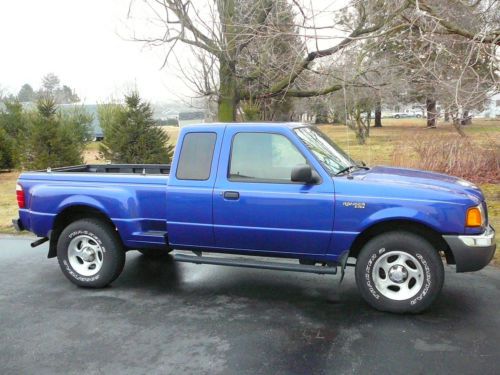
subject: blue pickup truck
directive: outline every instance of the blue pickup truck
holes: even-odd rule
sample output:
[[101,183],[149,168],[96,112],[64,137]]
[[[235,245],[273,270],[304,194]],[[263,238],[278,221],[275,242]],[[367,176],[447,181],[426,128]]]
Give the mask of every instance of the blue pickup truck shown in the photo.
[[28,230],[40,237],[32,246],[50,241],[48,258],[57,257],[64,276],[79,286],[101,288],[113,282],[122,272],[127,250],[138,250],[146,256],[161,256],[175,249],[174,259],[178,261],[327,274],[343,273],[346,265],[355,265],[356,283],[363,298],[376,309],[392,312],[419,312],[425,310],[439,294],[444,280],[443,258],[459,272],[477,271],[487,265],[495,252],[495,232],[488,224],[486,204],[481,190],[467,181],[446,175],[416,170],[376,166],[370,168],[355,162],[316,127],[297,123],[241,123],[188,126],[181,129],[172,165],[84,165],[21,174],[17,186],[19,217],[13,223],[18,230]]

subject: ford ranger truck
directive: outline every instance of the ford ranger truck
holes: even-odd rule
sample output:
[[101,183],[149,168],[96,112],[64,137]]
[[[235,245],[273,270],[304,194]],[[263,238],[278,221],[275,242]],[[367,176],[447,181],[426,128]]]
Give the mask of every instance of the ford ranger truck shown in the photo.
[[239,123],[189,126],[182,128],[171,165],[85,165],[22,173],[16,186],[20,218],[13,221],[17,230],[29,230],[40,237],[32,246],[49,241],[48,258],[56,257],[65,276],[75,284],[83,287],[102,288],[113,282],[122,272],[127,251],[138,250],[146,256],[161,256],[175,249],[174,257],[176,261],[327,274],[343,273],[346,264],[355,265],[355,278],[360,293],[368,304],[381,311],[417,313],[427,309],[440,293],[444,279],[443,257],[460,272],[478,271],[492,260],[496,246],[494,229],[489,225],[486,204],[481,190],[469,182],[447,175],[417,170],[379,166],[369,168],[354,161],[316,127],[298,123]]

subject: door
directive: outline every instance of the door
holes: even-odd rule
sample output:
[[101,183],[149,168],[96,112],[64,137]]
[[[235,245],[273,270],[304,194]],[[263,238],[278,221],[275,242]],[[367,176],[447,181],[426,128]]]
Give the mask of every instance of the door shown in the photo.
[[308,185],[291,181],[291,172],[296,165],[301,164],[318,165],[305,156],[307,149],[290,133],[294,130],[281,127],[282,133],[255,132],[255,127],[250,131],[242,131],[237,128],[227,128],[224,138],[224,146],[214,191],[213,205],[215,242],[217,248],[248,250],[267,252],[301,254],[324,254],[329,246],[333,225],[334,204],[333,183],[330,178],[321,178],[322,182]]
[[187,248],[214,247],[212,204],[213,188],[216,180],[217,162],[224,129],[223,127],[208,127],[199,125],[195,131],[181,132],[179,139],[179,145],[176,150],[167,189],[167,227],[169,244],[178,248]]

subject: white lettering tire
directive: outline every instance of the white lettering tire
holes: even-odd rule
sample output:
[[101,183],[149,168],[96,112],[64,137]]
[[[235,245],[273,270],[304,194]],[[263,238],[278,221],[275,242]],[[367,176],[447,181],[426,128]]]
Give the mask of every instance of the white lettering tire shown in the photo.
[[357,286],[364,300],[377,310],[396,313],[420,313],[429,307],[440,293],[444,280],[444,267],[440,256],[434,247],[426,240],[420,236],[407,232],[388,232],[371,239],[362,249],[356,263],[356,280]]
[[57,256],[60,267],[63,273],[70,281],[79,286],[94,288],[103,288],[112,282],[119,276],[123,269],[125,261],[125,254],[119,237],[115,229],[108,223],[104,221],[96,219],[81,219],[70,224],[63,230],[58,240],[57,247]]

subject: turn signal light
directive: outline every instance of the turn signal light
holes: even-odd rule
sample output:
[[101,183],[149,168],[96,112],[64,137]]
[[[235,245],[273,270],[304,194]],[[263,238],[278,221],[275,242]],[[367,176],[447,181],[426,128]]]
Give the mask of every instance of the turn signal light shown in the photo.
[[23,188],[20,184],[17,184],[16,187],[16,194],[18,206],[20,209],[25,208],[25,196]]
[[469,227],[478,227],[482,226],[483,222],[483,215],[480,206],[476,206],[478,207],[473,207],[468,209],[467,211],[466,220],[466,226]]

